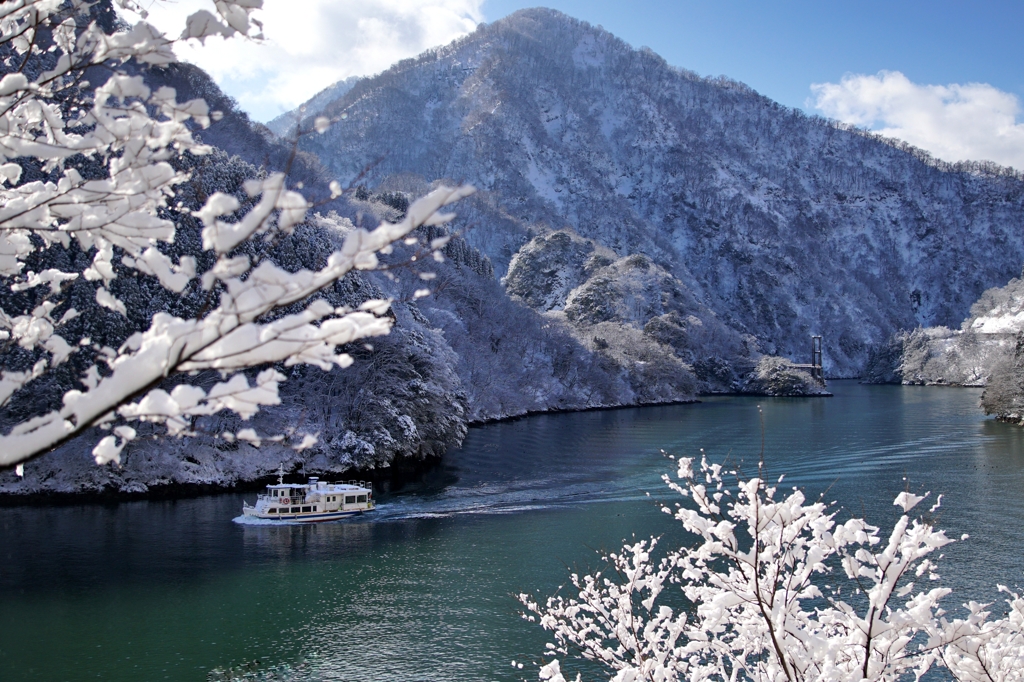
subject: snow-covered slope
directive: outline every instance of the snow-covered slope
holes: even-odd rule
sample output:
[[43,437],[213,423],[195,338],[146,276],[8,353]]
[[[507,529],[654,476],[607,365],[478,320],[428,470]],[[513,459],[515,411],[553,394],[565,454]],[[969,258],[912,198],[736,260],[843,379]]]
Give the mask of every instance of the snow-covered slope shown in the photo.
[[[346,220],[394,218],[437,179],[471,182],[484,190],[459,204],[445,263],[432,265],[436,295],[413,301],[419,278],[361,274],[328,295],[348,304],[383,293],[397,298],[395,332],[369,349],[352,348],[357,363],[344,371],[292,369],[279,407],[259,414],[254,425],[260,433],[278,433],[297,424],[321,434],[318,446],[302,453],[266,442],[261,450],[200,435],[183,441],[137,441],[125,451],[123,468],[95,467],[89,454],[94,441],[78,441],[27,464],[25,479],[0,471],[0,493],[144,491],[163,485],[229,485],[268,474],[278,463],[326,472],[434,457],[462,438],[468,423],[537,411],[682,400],[701,390],[812,391],[779,356],[805,362],[810,334],[824,335],[826,372],[833,376],[860,374],[872,349],[900,330],[958,324],[968,315],[983,328],[1011,323],[1024,307],[1016,294],[985,293],[993,305],[969,308],[986,289],[1006,283],[1024,263],[1024,181],[1011,172],[984,165],[945,167],[920,152],[781,107],[732,81],[704,79],[669,66],[648,50],[635,50],[601,30],[549,10],[529,9],[376,76],[327,90],[306,108],[338,120],[326,134],[308,138],[292,169],[312,200],[325,199],[328,181],[361,178],[354,197],[319,205],[325,217],[305,225],[273,257],[288,264],[314,263],[325,256]],[[281,168],[292,152],[263,126],[254,125],[195,67],[175,66],[157,71],[185,97],[204,96],[226,115],[202,136],[228,153],[206,156],[179,197],[191,209],[213,190],[241,194],[239,183],[263,165]],[[128,322],[97,312],[81,316],[94,338],[115,348],[155,310],[170,306],[186,315],[195,300],[163,301],[128,278],[117,278],[117,295],[140,306]],[[918,375],[927,376],[930,349],[941,344],[958,352],[957,376],[977,375],[967,343],[983,334],[929,334]],[[173,249],[198,248],[198,226],[185,223]],[[201,426],[212,435],[239,425],[213,418]],[[30,399],[54,401],[67,386],[53,385]]]
[[971,308],[971,315],[964,323],[963,327],[979,334],[1016,334],[1024,331],[1024,273],[1021,277],[1012,279],[1006,286],[988,289]]
[[673,276],[735,331],[756,336],[764,352],[801,357],[812,333],[824,335],[826,371],[833,375],[859,374],[871,348],[899,329],[959,323],[984,289],[1006,282],[1024,263],[1024,184],[1016,174],[985,165],[946,167],[921,152],[785,108],[732,81],[702,78],[670,66],[649,50],[635,50],[604,31],[551,10],[524,10],[358,84],[322,111],[339,119],[326,134],[310,138],[304,147],[344,180],[370,169],[364,180],[370,186],[395,173],[469,181],[487,192],[476,201],[495,209],[482,212],[466,238],[489,257],[501,277],[516,252],[534,236],[565,227],[622,257],[642,253]]
[[[100,434],[90,433],[25,465],[24,477],[0,470],[0,495],[113,492],[142,494],[169,486],[199,488],[226,487],[271,474],[278,466],[333,475],[353,469],[365,471],[438,457],[465,436],[467,423],[555,409],[579,409],[692,399],[695,389],[692,372],[671,351],[637,332],[628,353],[596,347],[579,338],[567,322],[549,319],[509,296],[495,278],[491,263],[457,235],[450,235],[443,262],[426,266],[436,278],[435,295],[415,300],[414,292],[425,283],[403,266],[396,273],[367,272],[349,276],[324,295],[334,304],[354,306],[368,298],[392,297],[396,323],[390,335],[374,340],[370,349],[359,344],[343,349],[356,359],[351,367],[326,371],[309,367],[279,368],[290,376],[281,389],[282,404],[263,410],[245,424],[229,414],[202,418],[192,425],[197,434],[181,439],[140,439],[126,446],[120,466],[96,466],[90,451]],[[111,284],[134,315],[127,321],[79,296],[84,312],[74,323],[100,343],[117,346],[153,312],[176,305],[179,314],[194,314],[203,296],[174,301],[126,276]],[[349,217],[333,213],[314,217],[277,247],[273,258],[287,268],[315,267],[340,245],[340,236],[353,225]],[[193,169],[193,182],[177,197],[190,207],[199,195],[217,191],[240,192],[239,183],[256,172],[254,167],[216,152]],[[342,205],[346,215],[364,220],[398,219],[407,200],[403,191],[393,189]],[[299,432],[319,434],[319,442],[309,450],[293,451],[294,442],[265,440],[260,448],[217,435],[250,427],[263,437]],[[63,380],[17,400],[57,402],[76,376],[72,367]],[[186,252],[197,252],[198,226],[185,223],[173,248]],[[216,373],[176,379],[207,385],[217,379]],[[397,263],[407,262],[412,252],[401,247],[390,258]],[[429,241],[445,234],[435,226],[419,236]],[[413,194],[422,194],[426,187],[413,187]]]

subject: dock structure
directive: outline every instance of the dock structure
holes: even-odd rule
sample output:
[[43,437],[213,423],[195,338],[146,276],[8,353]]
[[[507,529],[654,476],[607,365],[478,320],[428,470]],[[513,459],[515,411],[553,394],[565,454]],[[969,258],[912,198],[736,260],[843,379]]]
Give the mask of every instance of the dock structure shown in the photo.
[[810,364],[795,364],[794,367],[807,370],[813,379],[815,379],[821,386],[825,386],[822,364],[822,336],[812,336],[811,360]]

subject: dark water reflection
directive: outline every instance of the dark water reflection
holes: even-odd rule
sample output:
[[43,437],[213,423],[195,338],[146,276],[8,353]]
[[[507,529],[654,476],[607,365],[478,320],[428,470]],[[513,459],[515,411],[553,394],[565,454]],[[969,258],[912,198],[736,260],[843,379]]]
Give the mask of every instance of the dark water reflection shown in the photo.
[[257,669],[300,680],[535,680],[535,668],[513,669],[510,660],[536,662],[546,640],[538,628],[519,619],[513,594],[523,591],[553,592],[566,578],[566,566],[593,566],[594,548],[618,546],[624,537],[675,530],[647,495],[668,500],[659,476],[669,468],[658,449],[693,455],[703,446],[713,460],[730,460],[753,472],[762,440],[758,404],[764,408],[766,467],[812,494],[825,490],[844,509],[884,526],[896,515],[891,499],[904,487],[944,494],[941,523],[955,537],[970,532],[971,540],[951,546],[942,564],[944,579],[963,597],[993,599],[993,583],[1021,584],[1024,507],[1024,430],[984,419],[977,410],[978,390],[871,386],[837,381],[835,398],[818,400],[719,398],[695,405],[543,416],[473,429],[464,447],[418,483],[382,494],[374,516],[318,526],[251,526],[232,523],[245,496],[231,494],[176,501],[0,509],[0,617],[6,625],[0,641],[0,680],[203,680],[210,669],[261,660]]

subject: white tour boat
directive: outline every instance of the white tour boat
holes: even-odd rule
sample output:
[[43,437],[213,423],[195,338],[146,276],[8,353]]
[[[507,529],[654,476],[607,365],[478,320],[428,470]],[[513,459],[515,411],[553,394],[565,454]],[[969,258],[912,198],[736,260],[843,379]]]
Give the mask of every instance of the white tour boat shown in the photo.
[[255,507],[243,502],[243,516],[262,519],[295,522],[322,522],[359,514],[374,509],[375,505],[372,496],[372,485],[366,482],[329,483],[320,481],[317,477],[310,477],[307,484],[283,484],[284,471],[278,469],[278,484],[267,485],[267,493],[258,495]]

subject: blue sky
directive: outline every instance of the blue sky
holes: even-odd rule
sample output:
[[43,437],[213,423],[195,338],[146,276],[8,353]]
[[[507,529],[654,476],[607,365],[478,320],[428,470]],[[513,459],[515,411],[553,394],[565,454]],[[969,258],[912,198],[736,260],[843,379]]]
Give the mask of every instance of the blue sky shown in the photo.
[[[626,3],[606,0],[549,0],[544,5],[600,26],[634,46],[648,46],[671,63],[706,76],[727,75],[788,106],[807,108],[811,83],[838,82],[845,73],[874,74],[882,70],[899,71],[915,83],[932,84],[982,82],[1024,98],[1024,2],[878,1],[837,2],[781,1],[632,0]],[[486,0],[481,8],[488,22],[537,3],[508,0]]]
[[[726,75],[785,105],[838,119],[913,143],[946,160],[990,160],[1024,169],[1024,115],[1024,64],[1020,47],[1024,30],[1024,2],[889,1],[831,2],[827,1],[667,0],[550,0],[545,5],[604,28],[635,47],[648,46],[672,64],[708,76]],[[517,0],[299,0],[264,0],[265,43],[212,39],[203,46],[179,44],[178,55],[203,67],[255,120],[266,121],[293,108],[331,84],[346,77],[372,75],[403,59],[471,32],[479,21],[494,21],[536,3]],[[178,35],[188,13],[210,5],[210,0],[177,0],[155,4],[151,20],[170,35]]]

